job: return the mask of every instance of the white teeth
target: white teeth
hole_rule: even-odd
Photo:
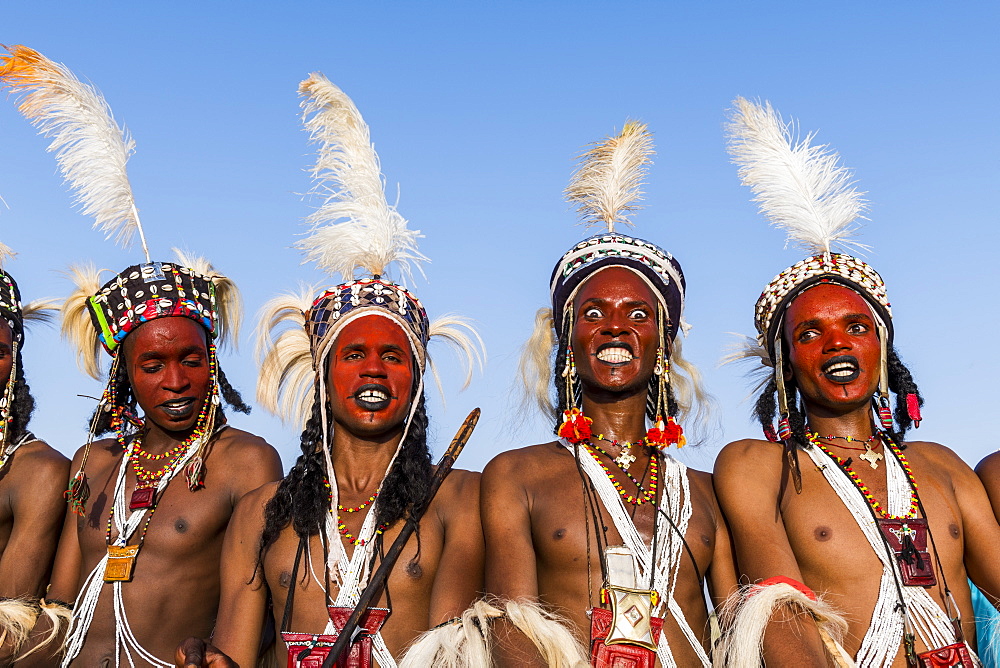
[[[375,403],[387,400],[389,397],[386,393],[375,390],[367,390],[357,395],[358,398],[364,401]]]
[[[610,348],[606,348],[598,352],[596,356],[601,361],[609,363],[622,363],[631,361],[634,357],[628,350],[622,347],[612,347]]]
[[[842,362],[830,366],[826,371],[827,374],[835,376],[844,377],[854,374],[857,370],[856,365],[850,362]]]

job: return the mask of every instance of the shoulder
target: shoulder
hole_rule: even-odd
[[[705,494],[714,496],[713,481],[713,474],[691,468],[687,468],[687,474],[691,488]]]
[[[29,466],[33,475],[40,477],[47,477],[57,474],[64,474],[69,470],[70,461],[61,453],[42,440],[35,440],[20,447],[17,454],[21,456],[21,464]]]
[[[975,469],[976,473],[983,479],[995,479],[1000,478],[1000,450],[987,456],[979,462]]]
[[[90,452],[87,454],[88,462],[88,466],[95,465],[99,466],[106,465],[110,462],[115,462],[122,453],[122,449],[115,438],[104,438],[96,440],[88,446],[87,444],[80,446],[75,453],[72,460],[72,466],[74,470],[79,467],[83,459],[85,453]]]
[[[236,504],[233,514],[233,522],[246,521],[253,521],[258,524],[263,521],[266,506],[275,495],[281,481],[275,481],[266,483],[243,495]]]
[[[927,465],[939,470],[945,470],[951,473],[973,473],[972,470],[962,458],[950,448],[939,443],[926,441],[907,441],[903,454],[911,463],[923,462]]]
[[[470,500],[477,503],[482,473],[459,469],[452,469],[444,480],[436,498],[445,501],[463,501]]]
[[[260,437],[245,431],[232,427],[228,427],[218,434],[214,448],[219,458],[224,460],[227,464],[248,472],[264,469],[271,473],[280,476],[281,472],[281,465],[280,458],[275,448]],[[211,453],[206,458],[206,462],[210,461]]]
[[[509,450],[496,455],[486,466],[483,471],[484,482],[505,478],[515,474],[520,478],[542,474],[554,465],[565,464],[572,461],[572,454],[557,441],[529,446],[517,449]]]
[[[736,473],[744,472],[748,470],[765,470],[780,462],[783,451],[783,444],[759,439],[742,439],[728,444],[722,448],[716,460],[714,468],[714,474],[716,478],[723,477]]]

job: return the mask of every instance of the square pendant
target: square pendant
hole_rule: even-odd
[[[928,587],[936,585],[936,578],[931,558],[927,546],[928,527],[926,518],[890,519],[881,517],[878,521],[879,528],[895,555],[899,566],[903,585]],[[903,552],[908,542],[912,544],[915,552],[904,556]]]
[[[108,559],[106,563],[103,580],[106,582],[126,582],[131,581],[133,575],[134,567],[140,545],[134,545],[118,546],[108,545]]]
[[[131,511],[153,507],[154,503],[156,487],[137,487],[133,492],[130,499],[129,509]]]
[[[944,647],[919,654],[918,659],[920,668],[973,668],[978,664],[973,662],[968,648],[965,644],[960,642]]]

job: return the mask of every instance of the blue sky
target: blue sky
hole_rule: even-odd
[[[738,368],[715,368],[733,332],[751,333],[753,301],[772,276],[801,257],[757,213],[726,155],[722,128],[729,103],[737,95],[766,99],[838,150],[873,204],[861,240],[874,248],[867,258],[884,275],[894,307],[897,345],[928,400],[918,437],[951,445],[972,465],[1000,444],[992,432],[998,364],[991,335],[1000,329],[997,299],[1000,69],[998,3],[860,2],[508,2],[60,3],[39,1],[5,6],[0,41],[30,45],[95,83],[138,142],[129,172],[153,255],[164,259],[175,245],[206,255],[241,286],[249,315],[275,293],[323,278],[290,248],[309,210],[307,168],[315,156],[298,119],[297,83],[320,70],[352,96],[369,123],[392,195],[399,186],[399,211],[427,236],[420,247],[433,261],[415,287],[432,316],[455,311],[477,320],[489,350],[488,370],[462,395],[450,352],[437,349],[445,380],[447,409],[432,401],[432,424],[438,451],[471,406],[481,405],[485,415],[460,464],[479,469],[497,451],[547,439],[548,424],[515,413],[514,369],[536,309],[545,304],[551,267],[562,252],[586,234],[561,196],[580,148],[635,118],[650,124],[658,149],[635,232],[675,253],[688,276],[688,319],[694,326],[685,346],[720,403],[718,432],[703,448],[683,451],[690,464],[707,469],[725,441],[760,433],[748,420],[747,386]],[[140,260],[142,251],[115,248],[73,208],[46,144],[8,102],[0,105],[0,192],[9,208],[0,211],[0,238],[21,254],[5,267],[18,279],[25,297],[64,296],[70,285],[58,271],[85,259],[116,271]],[[28,376],[39,405],[33,425],[38,434],[69,454],[85,440],[85,420],[101,387],[77,371],[72,353],[52,328],[31,330],[25,354]],[[296,430],[258,411],[233,423],[267,437],[289,465],[298,450]],[[239,352],[222,357],[228,375],[250,398],[256,378],[248,326]]]

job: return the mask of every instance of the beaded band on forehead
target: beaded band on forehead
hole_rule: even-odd
[[[92,322],[105,349],[112,355],[127,335],[142,323],[162,317],[187,317],[201,324],[212,337],[216,331],[217,312],[215,288],[212,278],[175,263],[152,262],[128,267],[104,285],[89,301]]]
[[[19,289],[12,276],[0,269],[0,315],[11,329],[14,341],[19,342],[23,340],[23,314]]]
[[[783,312],[790,302],[803,291],[818,284],[829,283],[841,285],[855,291],[869,302],[887,328],[890,338],[892,334],[891,309],[884,282],[879,274],[868,264],[853,256],[837,253],[823,253],[806,258],[778,274],[765,288],[755,306],[755,323],[758,333],[758,342],[773,353],[775,338],[780,335],[779,328]]]
[[[429,322],[425,311],[418,298],[405,288],[389,281],[377,278],[366,278],[335,286],[316,298],[307,316],[306,326],[315,368],[319,368],[337,334],[347,322],[367,314],[384,316],[399,324],[410,340],[413,352],[422,371],[426,363],[426,351],[429,335]]]
[[[562,317],[568,303],[572,300],[584,281],[599,271],[609,267],[619,266],[632,270],[643,279],[662,302],[668,314],[667,330],[671,340],[676,336],[684,303],[685,281],[680,265],[672,255],[648,241],[624,235],[607,233],[591,237],[580,242],[563,255],[554,268],[550,284],[554,323],[557,331],[562,331]]]

